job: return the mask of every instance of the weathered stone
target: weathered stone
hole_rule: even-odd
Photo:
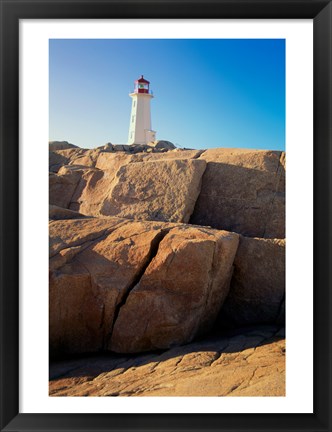
[[[160,150],[172,150],[176,148],[176,146],[172,143],[168,141],[162,140],[157,140],[153,142],[150,142],[149,144],[150,146]]]
[[[129,221],[117,218],[87,218],[80,219],[51,221],[50,226],[50,343],[52,355],[95,351],[109,349],[128,352],[164,347],[187,342],[197,335],[207,331],[212,325],[228,291],[232,265],[238,242],[238,235],[214,230],[154,222]]]
[[[120,223],[126,222],[123,219],[115,218],[110,219],[106,218],[105,219],[99,218],[87,218],[83,219],[51,221],[49,225],[49,234],[50,238],[49,243],[49,254],[51,259],[62,250],[81,245],[81,244],[96,240],[103,237],[116,226]]]
[[[150,230],[142,223],[137,222],[127,226],[127,221],[115,218],[111,219],[94,219],[62,221],[53,222],[50,226],[50,271],[50,347],[52,355],[97,351],[103,349],[112,330],[113,321],[117,306],[145,264],[150,254],[151,243],[161,233],[155,225],[149,226]]]
[[[109,170],[113,172],[114,172],[114,175],[120,167],[129,163],[132,161],[133,156],[130,155],[125,153],[121,153],[117,152],[118,153],[101,152],[98,156],[98,158],[96,164],[96,168],[103,170]]]
[[[100,151],[107,152],[112,152],[113,150],[113,146],[111,142],[109,142],[105,144],[97,147],[94,149],[102,150]]]
[[[72,210],[90,216],[98,215],[100,206],[102,202],[101,200],[97,205],[96,202],[100,197],[100,191],[98,191],[98,187],[96,187],[94,193],[91,193],[91,188],[93,189],[99,178],[103,177],[104,173],[102,171],[82,166],[74,165],[65,165],[60,168],[56,177],[50,176],[50,204],[52,204]],[[107,195],[108,188],[102,192]]]
[[[106,356],[88,357],[55,362],[50,364],[50,375],[49,392],[50,396],[210,396],[285,396],[285,345],[284,334],[275,327],[261,326],[256,328],[242,329],[240,334],[234,334],[213,337],[181,347],[176,347],[162,353],[154,353],[142,354],[130,357],[110,354]]]
[[[66,141],[50,141],[49,144],[49,150],[52,151],[69,149],[74,148],[79,148],[75,145],[71,144]]]
[[[49,208],[49,219],[52,220],[59,220],[70,219],[85,218],[86,216],[74,211],[70,210],[66,208],[59,207],[54,205],[50,205]]]
[[[201,150],[182,150],[178,149],[171,151],[160,153],[152,153],[148,151],[148,150],[154,150],[150,148],[144,153],[136,152],[129,152],[135,154],[121,153],[111,153],[101,152],[98,157],[96,164],[96,168],[103,170],[110,170],[115,173],[122,166],[131,163],[164,160],[162,161],[173,159],[197,159],[202,152]]]
[[[66,157],[56,152],[49,151],[49,171],[52,172],[57,173],[59,170],[63,165],[67,165],[69,162],[69,158]]]
[[[50,261],[51,274],[50,279],[50,349],[52,355],[85,352],[93,352],[103,349],[107,344],[112,328],[117,306],[122,300],[130,286],[143,269],[151,253],[151,244],[160,234],[160,230],[154,229],[147,231],[144,223],[134,223],[129,226],[125,222],[115,218],[111,220],[90,220],[53,222],[52,226],[52,232],[60,230],[61,239],[56,239],[56,244],[52,251],[53,255]],[[70,225],[64,229],[65,222]]]
[[[272,201],[271,210],[267,222],[265,229],[265,238],[274,238],[272,237],[283,238],[285,235],[285,203],[286,205],[285,194],[286,186],[285,171],[286,157],[284,151],[280,158],[280,164],[278,168],[277,175],[277,184],[275,194]]]
[[[89,167],[95,167],[98,157],[101,152],[102,151],[97,149],[93,149],[91,150],[85,150],[83,154],[78,156],[79,157],[72,157],[70,163],[70,165],[77,165]]]
[[[141,155],[129,155],[125,153],[100,153],[96,165],[96,169],[81,171],[81,179],[68,207],[83,214],[95,216],[104,215],[114,215],[141,219],[172,220],[181,220],[181,211],[185,216],[183,221],[189,220],[187,214],[191,212],[199,190],[199,179],[200,171],[195,168],[202,162],[195,163],[194,169],[188,169],[188,176],[186,172],[187,166],[180,161],[178,163],[178,168],[168,169],[166,165],[157,165],[161,170],[166,166],[164,173],[154,171],[155,177],[151,179],[150,167],[154,167],[154,165],[147,166],[140,164],[139,168],[139,180],[137,176],[138,168],[127,168],[125,175],[113,179],[120,168],[131,163],[139,162],[145,158]],[[124,192],[129,183],[135,186],[136,190],[140,197],[150,181],[150,189],[147,193],[148,203],[142,199],[139,203],[135,197],[128,196]],[[169,207],[164,210],[172,214],[177,204],[178,213],[173,219],[169,218],[167,213],[163,214],[161,207],[165,204]],[[173,186],[169,188],[165,182],[171,183],[171,175],[176,174],[180,167],[183,171],[176,181],[172,180]],[[165,190],[165,196],[160,196],[161,191],[153,190],[154,186]],[[68,171],[68,166],[58,172],[63,174]],[[161,175],[164,182],[160,185],[158,179]],[[122,195],[120,203],[117,196],[118,192]],[[113,201],[118,208],[113,208]],[[176,200],[175,192],[179,195]],[[146,176],[142,182],[142,175]],[[160,215],[154,216],[159,211]]]
[[[280,152],[231,149],[211,149],[204,152],[199,158],[208,162],[202,181],[202,188],[192,216],[190,222],[195,224],[211,226],[218,229],[224,229],[237,232],[247,236],[254,237],[285,238],[285,219],[284,204],[285,200],[284,177],[284,166],[281,162],[284,154]]]
[[[84,172],[89,170],[90,169],[83,166],[69,165],[65,165],[61,167],[58,172],[58,175],[63,176],[71,176],[75,178],[76,179],[80,180],[81,177]]]
[[[111,151],[113,151],[113,147],[112,143],[109,142],[107,143],[103,146],[100,147],[105,151],[113,152]]]
[[[116,320],[109,347],[113,351],[130,353],[164,348],[185,343],[192,340],[196,335],[207,331],[212,325],[228,292],[233,260],[238,246],[238,238],[236,234],[219,231],[199,229],[184,226],[172,229],[160,243],[158,251],[135,288],[131,291]]]
[[[50,211],[51,257],[50,263],[53,303],[59,305],[65,317],[63,331],[59,312],[55,312],[56,334],[60,335],[53,346],[53,352],[79,352],[83,350],[110,349],[129,352],[163,347],[189,340],[209,328],[213,322],[224,299],[224,291],[219,288],[228,285],[231,275],[233,255],[229,252],[222,258],[215,251],[213,257],[223,263],[218,274],[215,266],[211,266],[213,244],[217,244],[215,231],[207,228],[176,228],[169,224],[142,222],[135,228],[131,222],[116,218],[79,220],[86,215],[100,215],[181,222],[188,220],[199,192],[201,179],[207,159],[211,174],[204,174],[205,187],[210,177],[211,191],[204,197],[203,188],[194,212],[202,205],[201,198],[208,197],[209,217],[218,222],[221,213],[228,214],[228,221],[234,219],[232,230],[240,231],[249,226],[261,229],[260,221],[255,221],[253,212],[245,214],[246,202],[256,201],[260,215],[266,214],[263,234],[269,238],[281,227],[280,214],[284,211],[285,163],[284,153],[270,152],[237,151],[230,149],[207,150],[197,161],[200,151],[170,151],[166,153],[138,154],[97,152],[97,168],[90,168],[73,164],[77,158],[85,157],[87,150],[75,148],[55,151],[58,155],[70,161],[71,165],[62,166],[57,173],[50,176],[50,202],[53,206]],[[285,307],[284,294],[284,241],[243,237],[235,261],[235,268],[231,291],[220,314],[220,325],[239,325],[264,322],[284,322]],[[148,258],[137,264],[139,277],[132,279],[128,288],[118,287],[108,292],[109,270],[103,269],[94,283],[95,266],[108,266],[114,257],[111,252],[98,251],[99,243],[105,242],[104,250],[118,250],[113,244],[112,233],[124,229],[124,224],[129,230],[130,243],[142,232],[143,237],[151,231],[155,232],[144,247]],[[189,274],[191,302],[187,319],[178,299],[185,297],[186,290],[175,278],[183,274]],[[77,305],[69,295],[68,302],[74,310],[73,328],[69,330],[69,306],[61,307],[60,292],[63,297],[68,286],[77,291]],[[89,334],[87,320],[78,320],[77,313],[82,317],[89,301],[92,304],[90,314],[92,330]],[[138,321],[144,323],[155,305],[160,305],[162,311],[152,316],[146,328],[139,327]],[[221,190],[217,178],[225,189],[221,199],[213,194]],[[169,231],[157,250],[154,243]],[[181,317],[181,325],[176,324],[171,313]],[[205,313],[197,298],[205,300]],[[115,321],[114,336],[108,326]],[[219,283],[207,282],[207,275]],[[133,331],[140,333],[134,341]],[[128,334],[128,339],[124,343],[122,336]],[[80,341],[85,333],[87,342]],[[198,223],[195,219],[195,213],[190,221]],[[174,307],[168,315],[170,303]],[[236,248],[232,239],[230,248]],[[90,259],[92,247],[96,247]],[[195,273],[192,268],[201,269]],[[70,212],[67,208],[81,213]],[[151,256],[157,254],[150,263]]]
[[[66,178],[75,179],[75,183],[76,185],[67,206],[70,210],[81,213],[88,216],[97,216],[101,213],[99,211],[103,201],[109,192],[110,187],[114,174],[108,170],[109,171],[103,171],[98,169],[90,168],[78,165],[68,165],[60,168],[58,173],[59,177],[66,179]]]
[[[67,208],[72,200],[72,197],[79,181],[80,177],[77,173],[73,172],[69,172],[61,174],[60,173],[62,168],[61,167],[58,174],[50,173],[49,178],[49,202],[51,205],[55,205],[59,207]]]
[[[113,150],[116,152],[125,152],[129,151],[130,147],[130,145],[124,144],[114,144],[113,146]]]
[[[142,161],[162,160],[179,159],[195,159],[199,157],[202,152],[201,150],[184,150],[176,149],[174,150],[161,153],[154,153],[147,155],[143,155],[142,157]]]
[[[157,161],[133,163],[120,167],[116,174],[110,194],[105,200],[101,208],[101,214],[105,215],[147,220],[155,220],[175,222],[188,222],[201,188],[201,180],[206,164],[204,160],[169,160],[165,161]]]
[[[75,211],[78,211],[83,214],[93,216],[100,216],[100,209],[106,196],[108,195],[114,175],[111,171],[103,171],[95,169],[87,169],[82,172],[82,175],[80,181],[72,198],[69,208]]]
[[[234,262],[234,270],[229,294],[220,312],[220,319],[222,324],[227,325],[242,325],[260,323],[273,323],[277,322],[284,323],[285,275],[285,240],[277,239],[264,239],[240,237],[240,244]]]
[[[151,148],[149,145],[143,144],[131,144],[127,150],[129,152],[133,154],[142,153],[146,152],[149,150],[151,150]]]
[[[67,163],[64,165],[68,165],[71,164],[74,160],[79,158],[85,155],[89,150],[84,149],[80,148],[69,148],[67,149],[54,151],[54,153],[67,159]]]

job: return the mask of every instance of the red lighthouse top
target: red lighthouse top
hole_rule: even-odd
[[[149,94],[149,86],[150,82],[145,79],[144,78],[142,74],[141,77],[135,81],[135,86],[134,93],[144,93]]]

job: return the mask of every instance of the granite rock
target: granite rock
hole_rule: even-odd
[[[202,181],[202,188],[193,213],[190,222],[195,224],[212,226],[214,228],[232,231],[251,237],[274,238],[285,238],[285,182],[284,153],[275,151],[260,151],[233,149],[209,149],[199,157],[208,163]]]

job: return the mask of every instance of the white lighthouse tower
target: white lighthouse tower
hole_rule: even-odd
[[[150,82],[144,79],[143,75],[138,79],[135,82],[134,92],[129,94],[132,99],[132,104],[128,140],[128,144],[146,144],[151,141],[155,141],[156,137],[156,132],[151,129],[151,119],[150,102],[153,96],[150,92],[149,87]]]

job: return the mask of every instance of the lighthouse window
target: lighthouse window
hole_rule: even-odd
[[[136,101],[133,101],[133,107],[137,106],[136,105]]]
[[[132,118],[132,122],[134,122],[135,116],[133,114]]]

